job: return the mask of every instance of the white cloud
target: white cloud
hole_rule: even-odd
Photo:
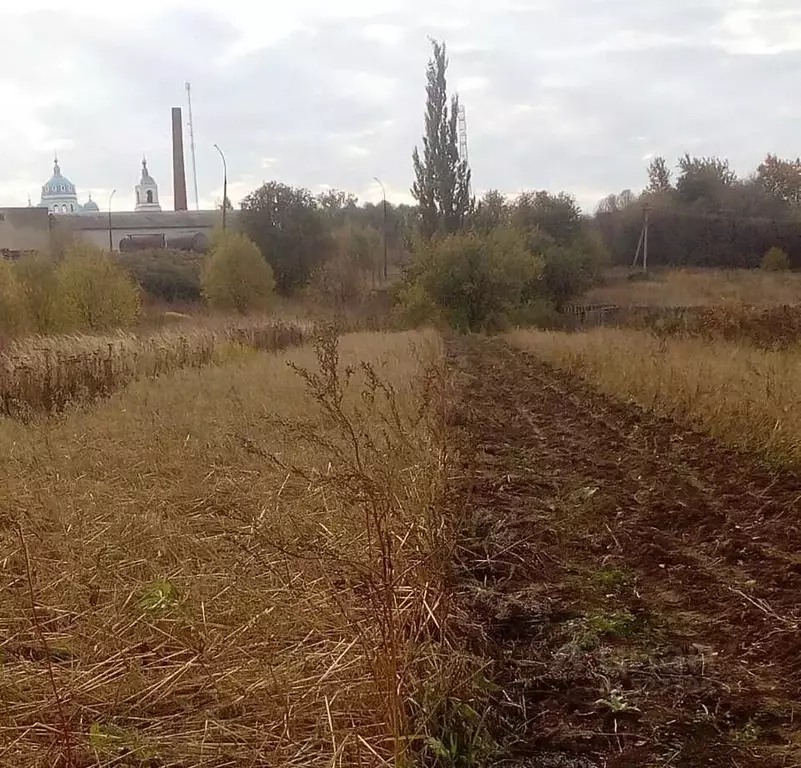
[[[750,1],[747,7],[742,7],[725,14],[720,23],[720,31],[714,43],[730,54],[753,55],[773,55],[801,50],[801,9],[791,9],[771,8]]]

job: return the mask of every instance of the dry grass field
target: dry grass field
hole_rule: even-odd
[[[73,403],[91,401],[108,395],[138,378],[152,378],[185,367],[197,368],[226,359],[248,349],[274,350],[301,343],[312,327],[309,323],[287,323],[270,319],[244,319],[208,318],[198,322],[181,322],[175,327],[138,335],[125,332],[107,335],[34,336],[11,342],[0,351],[0,415],[26,419],[36,412],[58,412]]]
[[[440,338],[423,333],[345,335],[337,352],[330,340],[273,355],[244,349],[225,364],[173,371],[154,380],[140,379],[91,408],[68,408],[64,415],[0,423],[0,766],[342,766],[402,764],[413,734],[425,731],[425,708],[409,723],[411,691],[435,686],[440,615],[443,611],[441,549],[448,536],[437,508],[447,461],[441,426],[444,379]]]
[[[760,349],[749,344],[697,338],[657,337],[645,331],[609,328],[573,334],[518,330],[508,336],[513,344],[572,374],[583,378],[613,397],[624,400],[632,399],[642,406],[709,433],[729,444],[758,452],[783,462],[801,465],[801,414],[796,406],[801,400],[801,350],[797,345],[775,350]]]
[[[756,270],[666,269],[653,272],[647,280],[642,279],[628,280],[628,270],[616,270],[609,273],[604,284],[589,291],[582,299],[585,303],[624,306],[683,307],[741,303],[757,306],[801,303],[801,274],[785,272],[767,272]]]

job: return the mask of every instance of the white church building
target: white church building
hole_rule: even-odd
[[[148,170],[146,157],[142,159],[140,180],[135,186],[135,206],[133,211],[102,211],[90,195],[86,204],[79,203],[76,186],[63,174],[57,156],[54,161],[53,175],[43,186],[39,206],[29,205],[28,211],[46,209],[52,220],[48,227],[71,233],[100,247],[115,250],[129,250],[134,241],[156,247],[196,248],[197,242],[206,242],[211,231],[221,223],[221,212],[215,210],[199,211],[163,211],[160,203],[158,185]],[[234,225],[237,219],[235,212],[229,212],[230,225]],[[12,246],[0,244],[0,248],[12,250]],[[15,218],[21,220],[18,212]]]
[[[100,213],[99,206],[92,199],[90,193],[88,201],[82,205],[78,202],[76,186],[62,174],[57,155],[54,160],[54,168],[52,177],[42,186],[41,199],[38,207],[47,208],[50,213],[57,215],[64,215],[86,213]],[[158,185],[148,171],[146,158],[142,159],[141,179],[135,187],[136,199],[135,212],[158,212],[162,210],[159,202]]]
[[[133,211],[102,211],[90,195],[86,203],[80,204],[76,187],[63,173],[56,156],[51,177],[42,187],[39,205],[33,205],[29,200],[27,208],[0,208],[0,257],[9,257],[33,250],[45,250],[57,230],[93,243],[101,248],[122,251],[134,250],[138,247],[158,247],[197,250],[203,247],[213,229],[221,225],[221,210],[162,210],[157,183],[148,170],[146,157],[142,159],[140,180],[135,186],[135,206]],[[235,227],[238,219],[237,212],[231,210],[227,215],[228,226]]]

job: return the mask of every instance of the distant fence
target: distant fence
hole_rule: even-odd
[[[625,309],[616,305],[577,305],[563,306],[561,313],[564,318],[566,326],[570,329],[579,329],[591,327],[599,327],[618,322]]]
[[[650,325],[658,319],[669,319],[679,322],[695,317],[710,308],[701,306],[660,307],[636,305],[623,306],[617,305],[589,305],[578,304],[564,306],[562,311],[565,327],[570,330],[576,330],[613,325]]]
[[[565,308],[562,316],[565,322],[562,327],[569,330],[580,331],[605,326],[619,326],[650,331],[662,335],[686,335],[708,339],[749,343],[765,349],[785,348],[801,344],[801,303],[765,306],[751,306],[745,305],[723,306],[660,307],[642,306],[576,305]]]

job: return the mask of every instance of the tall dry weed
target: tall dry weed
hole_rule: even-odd
[[[453,539],[448,520],[442,513],[442,497],[449,458],[443,423],[446,374],[441,360],[429,360],[422,368],[413,409],[404,404],[392,382],[382,377],[373,362],[361,361],[358,366],[341,364],[336,333],[332,327],[319,327],[315,339],[317,370],[290,363],[319,409],[313,418],[291,422],[280,419],[274,424],[307,450],[331,457],[324,472],[287,464],[281,457],[249,443],[249,447],[291,477],[299,477],[305,485],[306,502],[293,514],[290,540],[277,541],[271,528],[259,528],[257,534],[266,546],[276,547],[301,561],[314,558],[332,593],[338,594],[337,609],[359,635],[390,737],[392,762],[396,767],[410,764],[416,744],[408,703],[420,687],[423,670],[432,675],[432,642],[443,640],[448,607],[443,581]],[[359,397],[347,397],[354,387]]]

